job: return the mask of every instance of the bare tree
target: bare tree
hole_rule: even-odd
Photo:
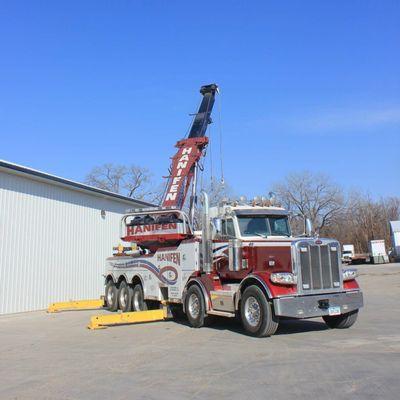
[[[125,195],[125,196],[157,203],[160,201],[162,191],[159,185],[155,185],[152,181],[152,175],[148,169],[146,168],[134,165],[127,166],[123,165],[116,165],[109,163],[94,167],[87,175],[85,179],[86,184],[97,187],[101,189]]]
[[[313,174],[309,172],[304,172],[300,173],[294,173],[287,176],[282,183],[275,184],[272,189],[276,194],[277,198],[286,208],[294,213],[310,218],[316,231],[319,232],[324,228],[332,224],[336,218],[340,215],[344,208],[344,198],[342,190],[339,186],[332,182],[329,177],[321,174]]]
[[[200,200],[200,193],[204,190],[208,194],[210,206],[215,206],[219,204],[222,200],[232,198],[233,196],[233,191],[230,185],[225,181],[221,182],[221,181],[210,180],[205,183],[202,183],[199,188],[195,210],[195,217],[194,215],[196,229],[201,229],[202,223],[201,212],[202,214],[202,206]]]
[[[233,191],[230,185],[225,181],[216,181],[215,179],[206,183],[203,188],[207,193],[209,197],[210,205],[214,206],[219,204],[222,200],[231,198],[233,195]]]
[[[120,193],[121,185],[122,178],[125,172],[125,167],[121,166],[115,166],[109,163],[101,166],[96,166],[86,175],[85,179],[85,183],[92,186],[99,188],[103,190],[107,190],[116,193]]]
[[[333,228],[338,239],[343,243],[349,243],[354,244],[358,252],[368,252],[368,243],[370,240],[381,239],[385,240],[386,246],[389,247],[390,239],[389,221],[398,219],[400,212],[400,199],[395,197],[377,200],[372,199],[370,195],[357,192],[350,194],[347,207],[343,214],[341,219],[337,221],[337,226]]]
[[[323,229],[323,235],[337,239],[343,244],[354,244],[356,252],[363,253],[368,252],[368,241],[376,239],[384,239],[387,247],[390,248],[390,237],[389,220],[396,220],[400,218],[400,198],[393,197],[376,200],[372,199],[370,195],[358,192],[352,192],[348,196],[345,206],[339,214],[335,217],[334,221]]]
[[[400,198],[398,197],[390,197],[388,198],[380,200],[384,207],[385,211],[386,220],[390,221],[399,220],[400,218]]]
[[[288,175],[283,182],[275,185],[273,189],[277,195],[278,200],[289,210],[296,214],[300,214],[311,219],[317,231],[322,235],[337,239],[343,244],[354,244],[356,252],[368,252],[368,241],[376,239],[384,239],[387,247],[390,247],[390,238],[389,221],[400,219],[400,198],[396,197],[383,198],[375,201],[370,195],[358,192],[353,192],[344,196],[342,189],[334,183],[325,175],[304,172]],[[296,233],[302,232],[302,225],[298,219],[291,222]]]

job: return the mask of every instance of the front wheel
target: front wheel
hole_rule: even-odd
[[[192,327],[197,328],[204,326],[206,314],[205,302],[203,294],[200,288],[196,285],[192,285],[188,290],[185,299],[185,311],[189,322]]]
[[[271,306],[262,290],[258,286],[252,285],[245,290],[241,299],[240,311],[242,323],[245,330],[249,335],[257,337],[267,337],[273,335],[276,331],[278,327],[278,320],[274,314]]]
[[[349,328],[356,322],[358,315],[358,310],[354,310],[354,311],[344,314],[335,316],[324,316],[322,317],[328,327],[334,329],[345,329]]]

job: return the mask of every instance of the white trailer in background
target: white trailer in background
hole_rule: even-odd
[[[384,240],[371,240],[369,243],[369,250],[371,263],[377,264],[382,263],[388,263],[389,259],[386,251],[385,242]]]
[[[392,253],[393,257],[397,260],[400,260],[400,221],[390,221],[390,229],[392,245]]]

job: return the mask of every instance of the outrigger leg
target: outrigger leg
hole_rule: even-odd
[[[159,321],[167,319],[171,317],[169,313],[168,306],[164,303],[162,308],[154,310],[132,312],[111,314],[100,315],[96,315],[91,317],[89,325],[87,327],[92,330],[100,329],[104,329],[109,326],[131,324],[148,322]]]
[[[99,309],[104,307],[104,297],[99,299],[91,300],[83,300],[64,302],[59,302],[50,304],[47,310],[48,313],[54,313],[62,311],[73,310],[84,310]]]

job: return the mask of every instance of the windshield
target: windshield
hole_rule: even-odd
[[[240,231],[242,236],[259,236],[263,237],[272,236],[290,236],[290,232],[287,217],[285,216],[238,216],[238,220]]]

